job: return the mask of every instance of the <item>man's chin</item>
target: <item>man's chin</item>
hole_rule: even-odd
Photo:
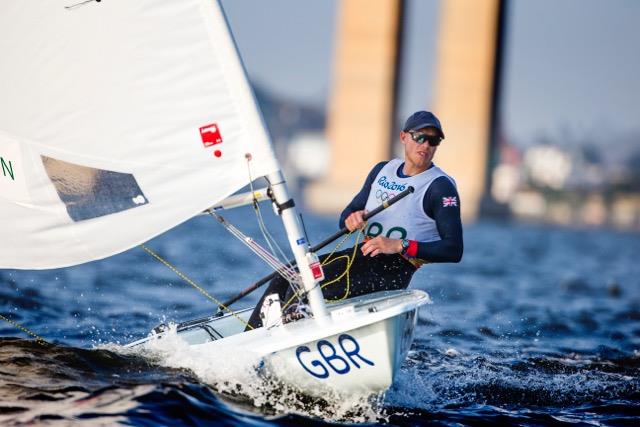
[[[431,159],[424,158],[420,158],[418,162],[416,162],[416,166],[421,169],[425,169],[428,168],[431,163]]]

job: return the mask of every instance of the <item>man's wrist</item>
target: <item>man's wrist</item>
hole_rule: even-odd
[[[409,247],[410,243],[411,242],[407,239],[401,239],[400,242],[401,247],[399,253],[402,255],[406,255],[406,253]]]
[[[417,256],[418,242],[414,240],[402,239],[401,242],[402,250],[401,248],[400,254],[404,256],[410,257],[412,258]]]

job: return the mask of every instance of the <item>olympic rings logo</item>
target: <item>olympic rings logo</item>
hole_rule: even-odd
[[[396,196],[396,193],[389,193],[380,189],[378,189],[375,194],[376,199],[381,201],[384,202]]]

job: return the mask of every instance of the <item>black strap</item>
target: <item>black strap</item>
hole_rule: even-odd
[[[280,204],[276,201],[275,196],[271,187],[270,186],[267,190],[267,194],[277,209],[277,214],[280,216],[283,211],[287,209],[295,207],[295,202],[291,199],[281,204]]]
[[[295,203],[293,199],[289,199],[288,201],[282,204],[278,204],[278,203],[274,201],[274,203],[276,206],[278,211],[278,215],[280,215],[284,210],[295,207]]]

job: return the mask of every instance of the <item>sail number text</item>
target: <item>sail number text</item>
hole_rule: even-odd
[[[13,167],[12,162],[0,156],[0,168],[1,166],[3,176],[15,181],[15,179]]]
[[[353,366],[358,369],[365,365],[375,366],[374,362],[366,358],[360,354],[360,346],[356,339],[347,334],[343,334],[338,337],[338,344],[337,346],[326,340],[321,340],[316,343],[318,356],[307,355],[306,353],[311,353],[311,349],[306,346],[299,346],[296,350],[296,356],[299,363],[308,373],[317,378],[322,379],[328,378],[331,372],[341,375],[349,373]]]

